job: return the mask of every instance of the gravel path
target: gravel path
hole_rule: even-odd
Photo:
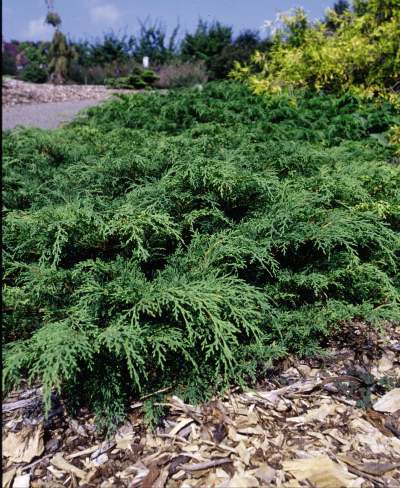
[[[2,116],[2,130],[14,129],[16,126],[35,127],[46,129],[56,128],[62,123],[72,120],[77,113],[83,109],[100,103],[102,100],[97,99],[91,100],[68,101],[36,104],[21,104],[9,107],[3,107]]]

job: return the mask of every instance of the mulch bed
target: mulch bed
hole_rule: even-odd
[[[142,411],[143,399],[132,404],[128,420],[111,439],[104,439],[97,433],[93,416],[83,408],[75,419],[67,415],[61,401],[55,396],[53,410],[47,420],[42,417],[40,388],[26,389],[13,393],[3,404],[3,487],[137,487],[146,488],[205,487],[238,488],[243,487],[394,488],[400,485],[400,327],[389,323],[381,335],[360,322],[349,325],[330,341],[326,355],[300,360],[293,357],[278,364],[256,388],[247,390],[233,389],[224,396],[198,406],[188,405],[175,396],[166,396],[165,404],[170,408],[161,425],[153,432],[146,428]]]

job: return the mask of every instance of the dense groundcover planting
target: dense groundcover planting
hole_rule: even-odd
[[[56,131],[20,130],[6,134],[3,141],[4,231],[5,387],[10,388],[23,379],[42,382],[48,406],[51,389],[56,388],[72,403],[88,403],[108,424],[122,420],[128,400],[169,385],[188,401],[201,400],[224,386],[261,377],[271,360],[291,352],[306,354],[316,352],[332,329],[353,318],[374,321],[399,319],[400,169],[394,150],[387,144],[386,131],[400,120],[389,104],[368,105],[351,95],[336,96],[308,93],[257,97],[235,82],[210,83],[203,89],[157,94],[130,95],[89,110],[87,117]]]

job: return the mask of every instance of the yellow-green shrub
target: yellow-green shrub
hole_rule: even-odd
[[[241,66],[238,62],[230,75],[236,79],[245,79],[256,93],[270,92],[275,93],[288,88],[308,86],[329,91],[352,91],[370,98],[379,95],[399,104],[398,96],[395,91],[400,75],[400,56],[399,52],[400,26],[400,0],[371,0],[365,3],[365,12],[362,16],[350,11],[338,16],[333,10],[328,15],[334,18],[337,29],[333,32],[328,29],[326,23],[320,22],[313,25],[306,20],[304,12],[298,8],[292,16],[281,17],[284,26],[274,35],[274,45],[268,53],[255,52],[251,66]]]

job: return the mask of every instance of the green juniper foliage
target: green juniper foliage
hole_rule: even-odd
[[[165,94],[124,95],[91,110],[71,125],[52,131],[29,129],[6,133],[3,142],[4,166],[4,294],[5,320],[4,381],[7,389],[17,385],[22,378],[42,382],[48,408],[52,389],[56,389],[73,402],[89,404],[107,426],[122,420],[128,400],[168,386],[189,402],[205,398],[232,382],[252,381],[264,372],[271,360],[289,353],[308,354],[317,351],[332,328],[354,317],[370,321],[399,320],[400,169],[385,133],[400,120],[390,104],[368,105],[349,94],[339,97],[305,92],[256,98],[244,87],[231,81]]]

